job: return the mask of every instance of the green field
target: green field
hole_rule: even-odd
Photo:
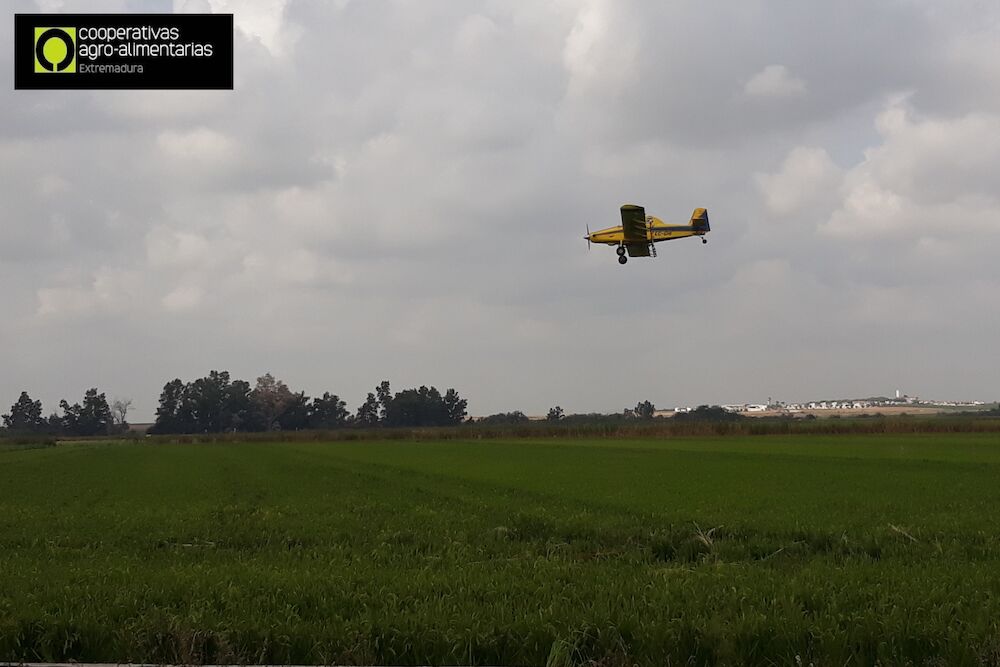
[[[0,448],[0,660],[118,662],[561,665],[566,664],[1000,664],[1000,434],[937,434],[933,435],[797,436],[608,440],[177,444],[76,444],[34,449]]]

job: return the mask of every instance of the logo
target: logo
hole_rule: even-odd
[[[34,73],[76,73],[76,28],[60,27],[35,27],[34,54]]]
[[[14,14],[14,88],[20,90],[87,89],[91,90],[134,89],[140,90],[171,89],[233,90],[233,14],[51,13],[47,14]]]

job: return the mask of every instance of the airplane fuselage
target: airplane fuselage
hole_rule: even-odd
[[[695,229],[690,225],[670,225],[653,216],[649,216],[646,220],[646,242],[656,242],[692,236],[704,236],[708,231]],[[626,242],[622,224],[590,233],[589,240],[593,243],[601,243],[611,245],[620,245]]]

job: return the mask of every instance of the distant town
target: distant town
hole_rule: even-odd
[[[981,409],[990,404],[979,400],[927,400],[905,394],[896,389],[894,398],[882,396],[866,398],[823,400],[800,402],[786,402],[768,399],[767,403],[726,404],[719,407],[731,412],[765,415],[770,414],[789,414],[802,413],[807,414],[824,410],[826,415],[846,411],[884,411],[897,414],[903,412],[935,412],[954,409]],[[671,410],[656,411],[665,416],[678,413],[690,412],[694,407],[688,406],[679,406]]]

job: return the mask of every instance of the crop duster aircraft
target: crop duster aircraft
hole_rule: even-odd
[[[670,225],[653,216],[647,216],[643,207],[626,203],[621,208],[622,225],[591,232],[588,225],[586,239],[589,243],[601,243],[617,246],[618,262],[624,265],[627,261],[626,251],[630,257],[641,257],[656,256],[655,243],[664,241],[693,236],[700,236],[703,244],[708,242],[703,236],[711,230],[706,208],[695,208],[688,225]]]

